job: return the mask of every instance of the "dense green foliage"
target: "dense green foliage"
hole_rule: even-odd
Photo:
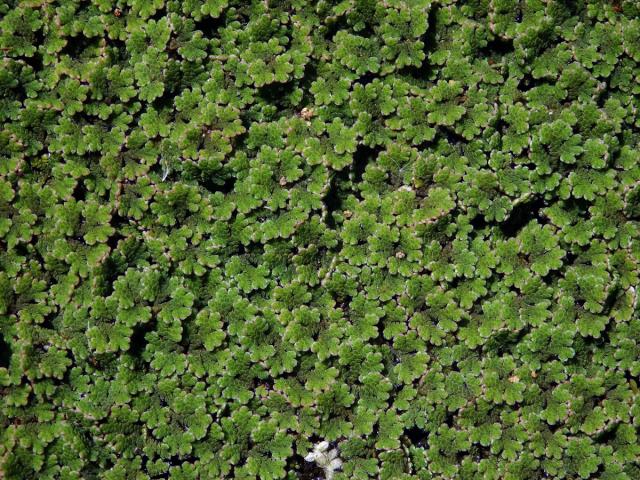
[[[640,245],[640,3],[632,0],[121,0],[0,0],[0,479],[308,479],[336,471],[334,479],[640,479],[640,320],[638,297]]]

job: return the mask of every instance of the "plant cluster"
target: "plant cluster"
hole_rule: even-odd
[[[336,480],[397,479],[532,480],[537,478],[631,480],[640,479],[640,313],[638,303],[640,243],[640,4],[634,0],[105,0],[0,0],[0,478],[20,479],[309,479],[329,473]]]

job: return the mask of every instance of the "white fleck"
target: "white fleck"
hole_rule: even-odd
[[[337,449],[333,449],[329,450],[329,443],[326,441],[322,441],[315,446],[313,451],[308,454],[304,459],[308,462],[314,461],[318,466],[324,470],[325,478],[327,480],[332,480],[336,471],[342,467],[342,460],[338,457],[338,453]]]

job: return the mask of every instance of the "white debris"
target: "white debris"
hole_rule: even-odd
[[[342,467],[342,460],[338,457],[338,453],[337,449],[333,449],[329,450],[329,443],[325,441],[322,441],[313,448],[315,449],[304,458],[308,462],[314,461],[318,466],[324,470],[326,480],[332,480],[336,471]]]

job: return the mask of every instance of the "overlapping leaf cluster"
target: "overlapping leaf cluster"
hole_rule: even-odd
[[[0,477],[8,479],[306,479],[322,473],[303,459],[321,439],[338,449],[343,464],[335,479],[640,479],[640,318],[638,306],[640,247],[640,8],[635,0],[320,0],[175,0],[3,1],[0,7]]]

